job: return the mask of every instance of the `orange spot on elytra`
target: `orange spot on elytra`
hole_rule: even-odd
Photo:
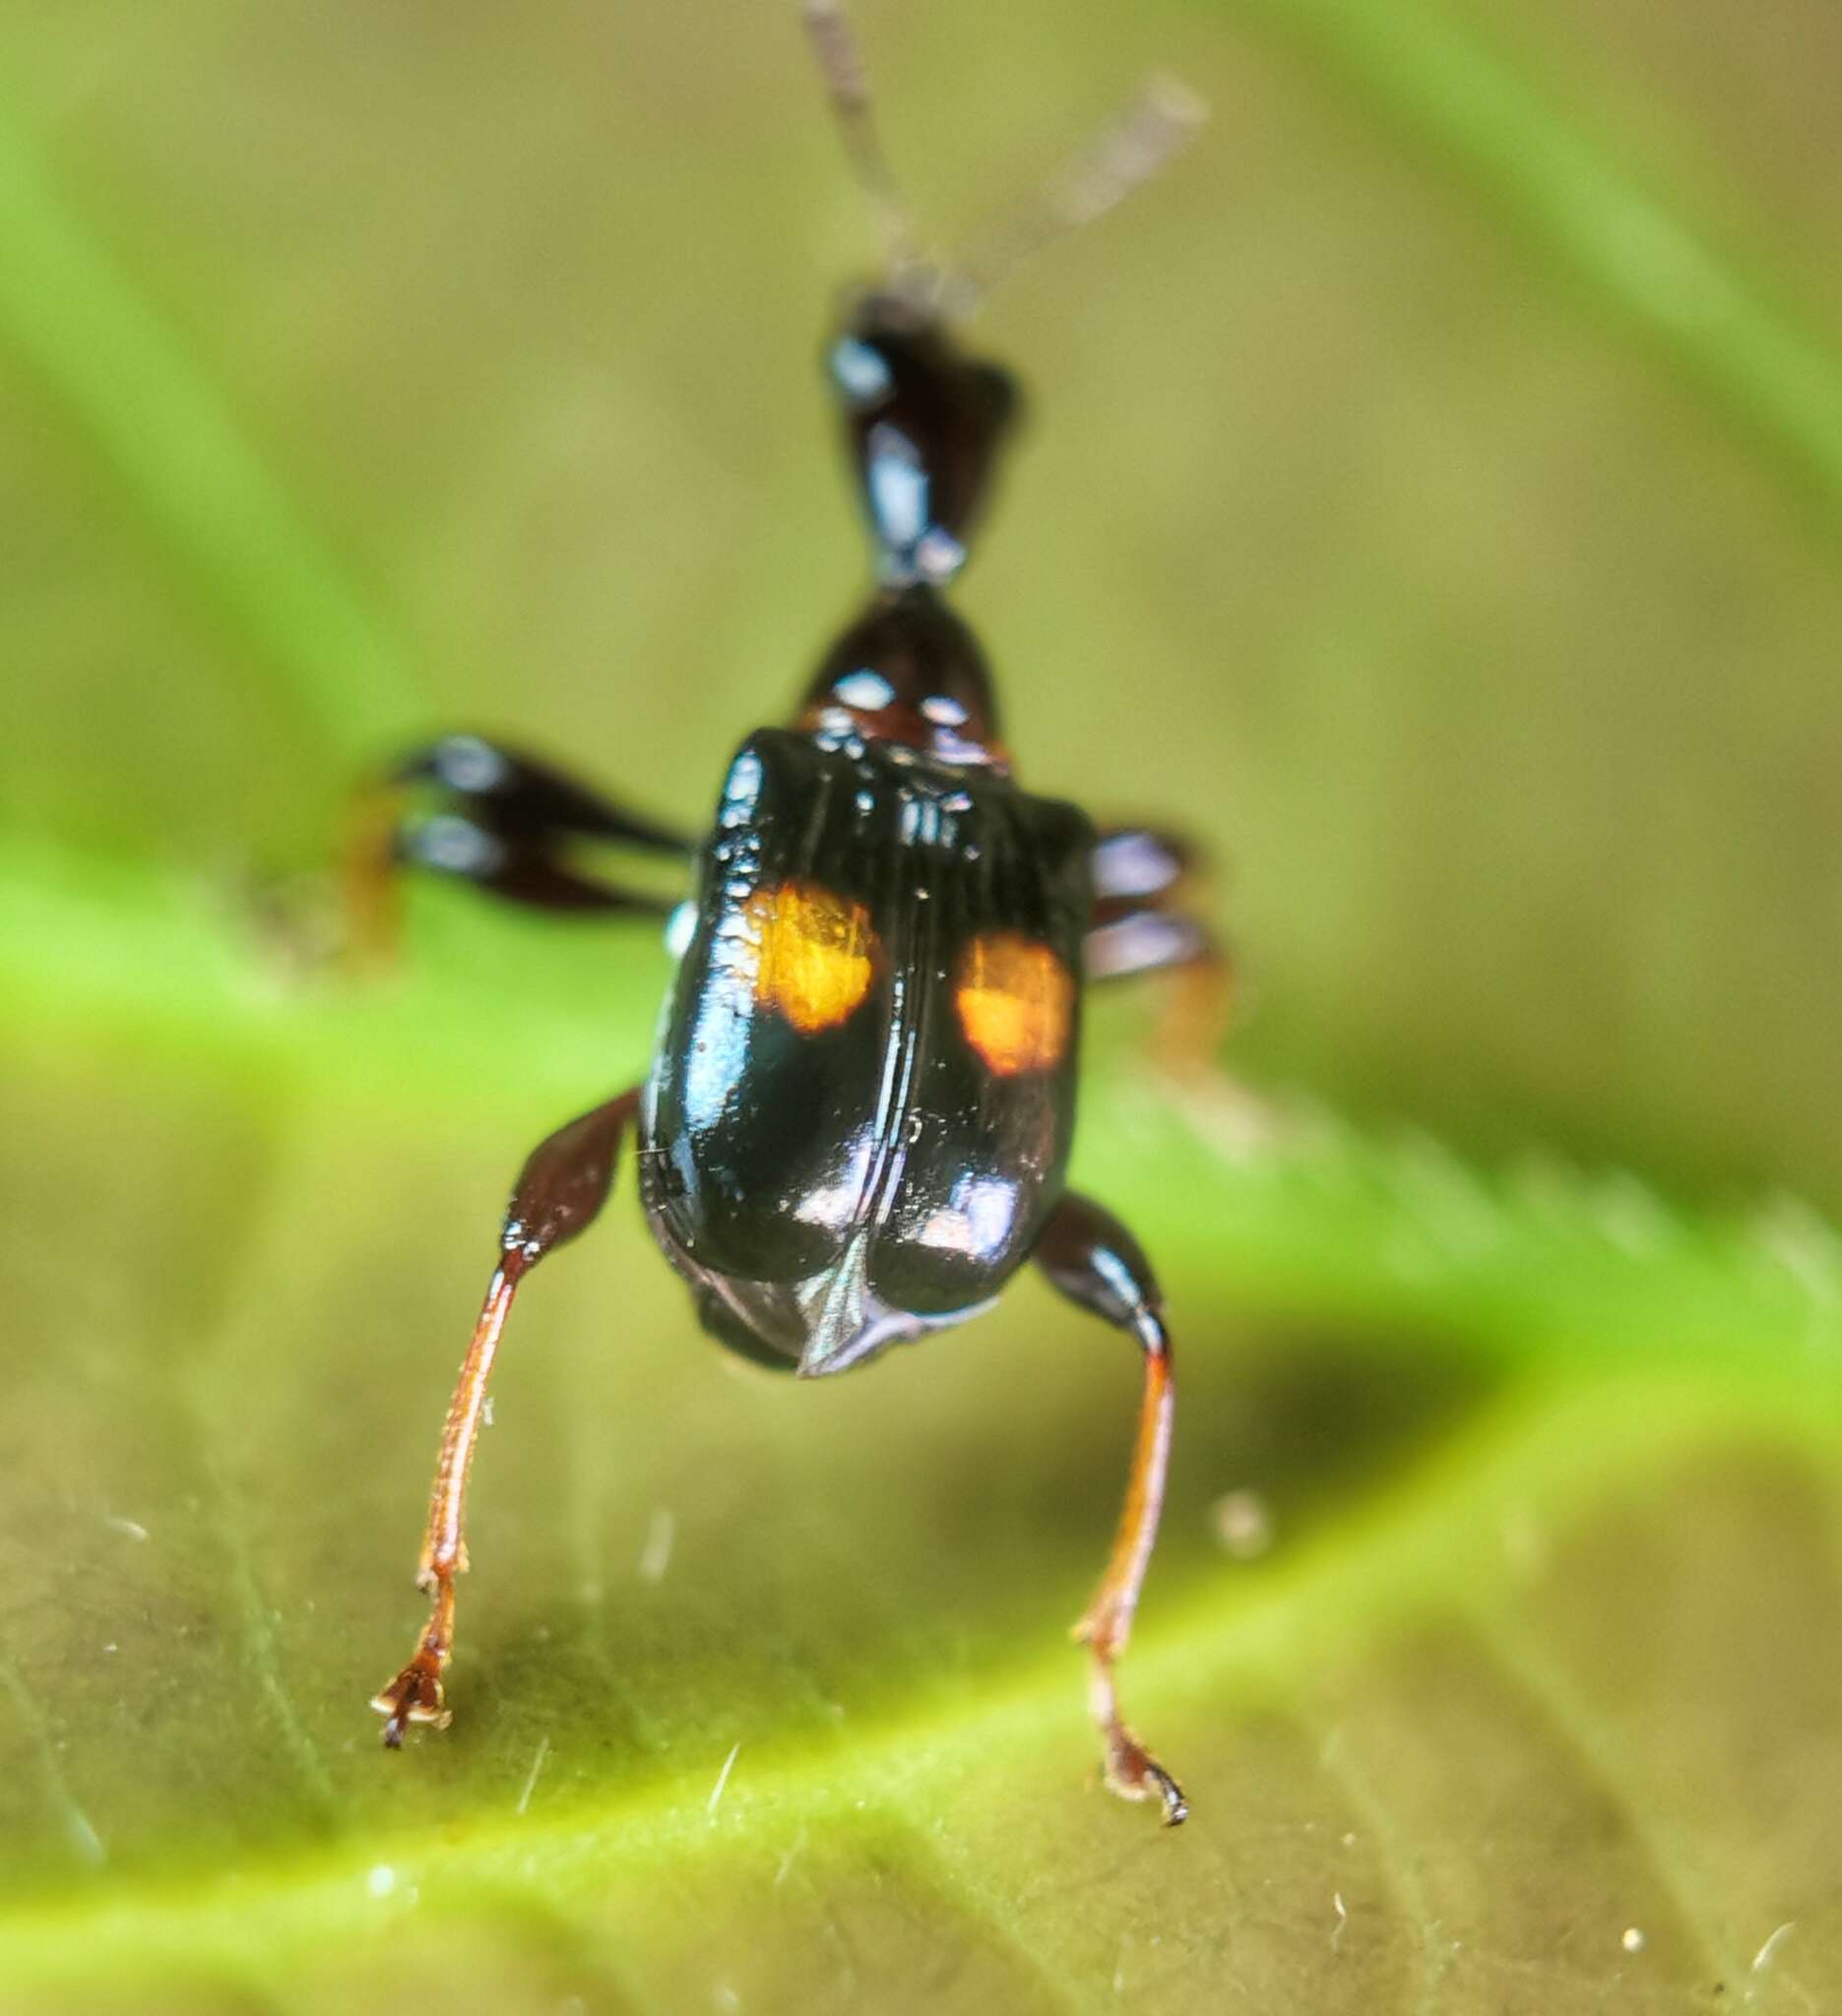
[[[800,1034],[811,1035],[842,1023],[863,1001],[872,977],[875,937],[864,907],[811,882],[793,880],[752,892],[742,909],[758,951],[754,981],[755,1000],[780,1012]]]
[[[1004,1077],[1052,1069],[1064,1056],[1070,1032],[1075,994],[1074,977],[1048,947],[1015,932],[998,932],[974,938],[962,955],[955,986],[955,1004],[968,1041],[994,1076]]]

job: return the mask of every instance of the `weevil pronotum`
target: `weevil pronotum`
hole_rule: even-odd
[[[812,674],[791,727],[757,730],[732,758],[701,845],[622,809],[539,762],[465,734],[438,739],[392,770],[390,789],[434,789],[438,809],[369,822],[353,852],[353,902],[376,918],[395,865],[431,868],[527,907],[642,916],[666,914],[677,965],[650,1076],[543,1141],[516,1180],[491,1280],[446,1420],[418,1578],[433,1606],[411,1661],[374,1699],[393,1748],[410,1723],[447,1724],[442,1677],[452,1653],[465,1493],[492,1363],[515,1292],[535,1264],[594,1221],[632,1143],[645,1217],[710,1334],[750,1358],[808,1377],[837,1373],[984,1310],[1027,1260],[1071,1300],[1132,1336],[1143,1354],[1142,1410],[1121,1523],[1102,1582],[1075,1632],[1091,1656],[1091,1702],[1112,1790],[1186,1817],[1178,1784],[1122,1723],[1114,1685],[1160,1517],[1173,1417],[1172,1357],[1159,1289],[1135,1238],[1101,1205],[1066,1188],[1083,984],[1161,969],[1221,976],[1218,948],[1181,906],[1182,845],[1146,828],[1099,830],[1074,805],[1029,794],[1014,780],[984,653],[942,595],[963,565],[1019,404],[1011,375],[963,349],[957,330],[998,270],[1052,233],[1108,208],[1172,153],[1198,115],[1178,87],[1155,85],[979,258],[942,269],[924,262],[876,138],[859,56],[836,0],[807,0],[803,11],[848,153],[883,227],[885,272],[843,310],[824,356],[875,559],[874,589]],[[675,906],[590,876],[574,858],[583,841],[681,856],[695,865],[695,895]]]

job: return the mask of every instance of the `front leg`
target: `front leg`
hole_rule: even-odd
[[[1102,1206],[1069,1192],[1050,1215],[1033,1255],[1051,1285],[1082,1307],[1137,1337],[1143,1354],[1145,1379],[1139,1426],[1123,1510],[1107,1569],[1073,1635],[1090,1648],[1090,1705],[1105,1747],[1107,1784],[1118,1795],[1136,1800],[1155,1797],[1162,1802],[1164,1824],[1175,1827],[1187,1817],[1188,1806],[1178,1784],[1121,1721],[1113,1666],[1125,1648],[1157,1532],[1164,1495],[1174,1413],[1174,1390],[1170,1345],[1162,1314],[1162,1296],[1144,1254],[1131,1234]]]
[[[446,1418],[416,1582],[432,1599],[431,1614],[411,1660],[371,1704],[386,1720],[382,1738],[389,1748],[399,1747],[408,1722],[447,1726],[441,1676],[453,1650],[456,1576],[469,1566],[464,1537],[465,1493],[498,1343],[520,1280],[547,1253],[587,1228],[606,1202],[622,1144],[638,1109],[637,1089],[590,1111],[551,1135],[530,1156],[514,1189],[501,1237],[501,1251]]]
[[[348,816],[342,853],[342,880],[349,940],[357,958],[374,962],[394,949],[399,932],[396,879],[400,869],[415,868],[464,881],[509,904],[555,913],[663,916],[671,902],[586,871],[576,858],[585,845],[687,859],[692,848],[685,837],[614,802],[535,757],[458,732],[413,750],[356,793]],[[412,809],[433,793],[434,809]]]

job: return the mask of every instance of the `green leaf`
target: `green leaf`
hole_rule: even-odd
[[[519,1308],[481,1456],[450,1732],[384,1755],[363,1698],[407,1649],[420,1607],[407,1578],[445,1383],[485,1263],[503,1175],[550,1114],[507,1033],[544,1029],[543,973],[520,972],[470,1037],[443,979],[409,977],[357,998],[262,988],[183,893],[66,875],[58,942],[11,931],[5,1172],[14,1330],[40,1347],[9,1357],[0,1515],[11,1554],[3,1619],[0,1994],[10,2007],[373,2007],[418,1990],[485,2006],[1217,2007],[1226,1988],[1248,2006],[1696,2009],[1724,1991],[1815,2007],[1842,1941],[1825,1867],[1839,1769],[1835,1248],[1811,1220],[1697,1226],[1628,1182],[1594,1187],[1548,1165],[1493,1186],[1420,1140],[1387,1145],[1304,1119],[1254,1152],[1116,1062],[1089,1102],[1083,1173],[1138,1207],[1181,1312],[1180,1458],[1125,1698],[1187,1782],[1196,1817],[1175,1836],[1097,1791],[1077,1654],[1059,1640],[1103,1553],[1130,1432],[1130,1354],[1027,1284],[997,1316],[855,1379],[809,1389],[734,1366],[707,1344],[629,1215],[542,1274]],[[153,919],[201,956],[125,992],[78,955],[133,949]],[[1272,1547],[1246,1562],[1222,1543],[1228,1493],[1271,1526]],[[642,984],[597,1030],[606,1056],[643,1050]]]
[[[9,1240],[0,1438],[0,2007],[12,2011],[923,2010],[1817,2012],[1842,1995],[1841,1245],[1800,1192],[1838,1197],[1834,501],[1842,476],[1834,93],[1814,23],[1758,28],[1707,5],[1608,16],[1323,0],[1160,9],[871,10],[894,150],[955,227],[1157,58],[1180,62],[1222,113],[1197,155],[1120,224],[1020,276],[988,319],[1041,410],[966,602],[991,640],[1030,782],[1190,823],[1238,867],[1225,907],[1253,983],[1245,1069],[1319,1096],[1179,1095],[1141,1066],[1137,1010],[1099,1005],[1076,1173],[1140,1229],[1170,1289],[1181,1367],[1176,1473],[1122,1692],[1193,1800],[1177,1834],[1101,1792],[1069,1623],[1107,1548],[1132,1430],[1131,1352],[1025,1280],[989,1319],[812,1389],[739,1367],[704,1340],[627,1200],[520,1300],[479,1460],[449,1731],[385,1756],[366,1703],[420,1622],[411,1573],[436,1432],[512,1169],[541,1132],[645,1069],[664,955],[418,896],[402,972],[355,987],[318,962],[311,882],[352,774],[421,724],[497,724],[687,819],[702,817],[726,749],[791,692],[860,570],[823,455],[809,358],[822,301],[867,238],[779,11],[704,26],[645,10],[262,10],[199,0],[132,22],[30,8],[0,20],[0,1195]]]

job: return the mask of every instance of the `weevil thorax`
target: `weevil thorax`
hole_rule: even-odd
[[[808,683],[797,718],[798,726],[834,742],[851,736],[898,745],[946,766],[977,768],[1007,777],[1010,763],[999,737],[996,702],[988,663],[972,631],[944,602],[930,585],[919,582],[881,588],[831,646]]]

